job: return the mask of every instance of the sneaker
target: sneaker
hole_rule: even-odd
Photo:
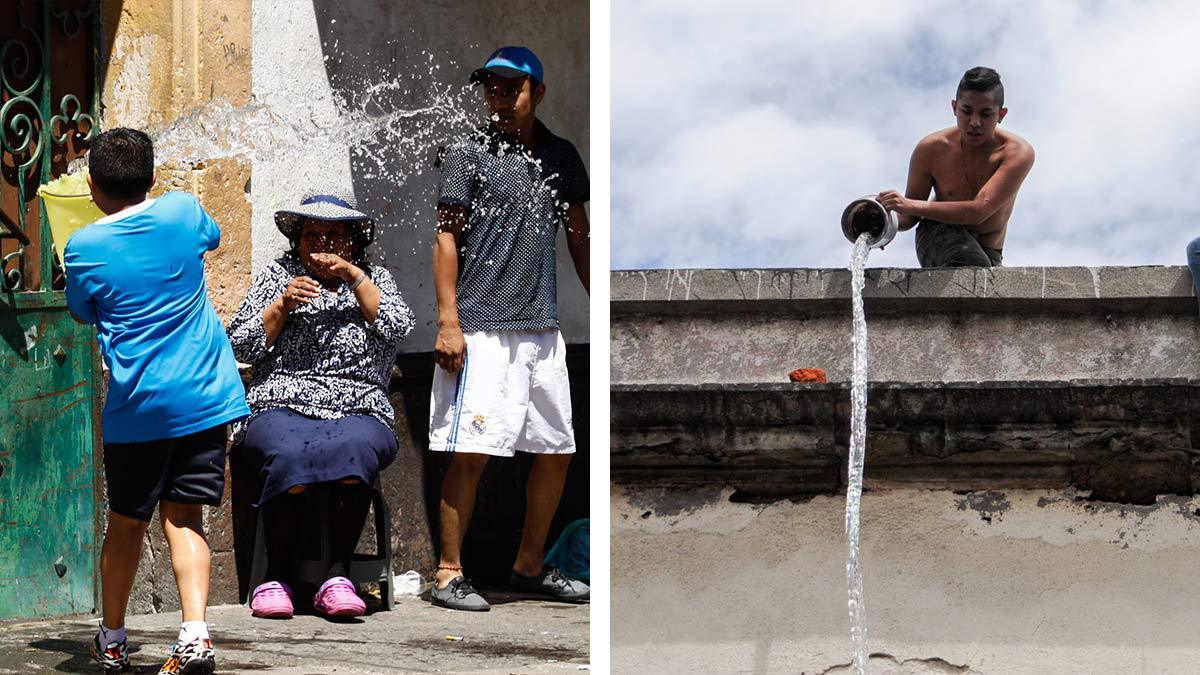
[[[88,647],[92,659],[101,665],[106,675],[125,672],[131,669],[126,640],[110,643],[105,647],[101,647],[98,633]]]
[[[463,576],[458,576],[450,581],[444,588],[438,588],[435,582],[431,591],[431,600],[434,605],[451,609],[469,611],[490,611],[490,605],[471,585]]]
[[[172,649],[172,653],[159,671],[159,675],[212,675],[215,670],[215,652],[213,648],[211,639],[195,640],[185,645],[175,644]]]
[[[353,617],[362,616],[365,612],[365,603],[358,595],[354,585],[348,578],[339,576],[328,579],[321,586],[314,597],[313,604],[314,609],[324,615],[334,617]]]
[[[250,604],[253,616],[261,618],[284,619],[289,619],[293,617],[294,609],[291,597],[291,589],[285,584],[275,581],[271,581],[262,584],[254,589]]]
[[[564,576],[557,567],[546,566],[540,574],[530,577],[523,576],[513,571],[510,577],[510,585],[516,590],[523,592],[549,596],[555,599],[571,602],[585,603],[590,601],[590,587],[582,581]]]

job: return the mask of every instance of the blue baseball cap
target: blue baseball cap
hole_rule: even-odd
[[[543,83],[543,67],[537,56],[529,48],[522,46],[504,46],[494,52],[486,61],[482,67],[473,71],[470,77],[470,82],[475,83],[480,82],[485,74],[490,72],[508,78],[524,76],[528,76],[539,83]]]

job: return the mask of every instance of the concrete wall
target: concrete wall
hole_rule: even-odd
[[[253,5],[252,17],[253,89],[255,100],[273,109],[308,118],[319,128],[336,123],[337,112],[333,91],[325,71],[325,55],[319,37],[316,14],[312,0],[257,0]],[[287,248],[287,242],[274,225],[273,212],[279,209],[298,204],[306,188],[319,182],[348,187],[352,185],[349,153],[346,148],[313,143],[305,153],[269,161],[258,159],[253,163],[254,177],[251,193],[253,204],[253,267],[257,272]]]
[[[428,3],[424,2],[350,3],[327,0],[257,0],[253,7],[254,99],[288,116],[313,119],[315,129],[337,124],[338,102],[356,102],[366,84],[397,81],[404,86],[389,94],[388,109],[414,109],[427,105],[433,88],[465,86],[469,75],[498,45],[514,43],[530,46],[546,66],[547,95],[537,114],[551,129],[575,143],[586,163],[589,156],[589,3],[522,0],[515,3]],[[389,268],[417,318],[417,327],[403,344],[398,376],[392,382],[401,452],[395,464],[383,474],[384,487],[393,515],[397,571],[416,569],[428,574],[436,563],[431,532],[436,530],[436,502],[443,469],[442,459],[427,454],[429,388],[432,378],[432,348],[436,333],[436,300],[432,283],[431,254],[438,174],[433,165],[438,145],[482,120],[481,98],[471,92],[464,100],[471,121],[456,129],[435,128],[418,146],[421,154],[409,157],[410,147],[384,148],[382,166],[350,153],[344,145],[313,143],[307,152],[255,161],[252,196],[255,270],[277,256],[287,245],[273,224],[273,211],[298,202],[306,187],[330,183],[353,188],[362,210],[376,217],[378,236],[371,255]],[[516,547],[523,510],[524,462],[492,462],[482,481],[476,513],[463,548],[474,579],[504,581]],[[569,361],[579,447],[551,538],[573,518],[586,517],[588,493],[587,390],[588,303],[560,233],[558,275],[559,313],[564,335],[571,344]]]
[[[224,99],[237,106],[251,101],[250,3],[245,0],[178,0],[170,3],[106,2],[102,5],[102,54],[108,54],[101,91],[102,128],[121,126],[150,129],[164,125],[185,112],[205,105],[209,100]],[[205,164],[161,167],[153,195],[170,190],[185,190],[197,195],[207,210],[222,227],[221,247],[206,257],[210,296],[222,318],[232,315],[249,286],[251,271],[251,209],[246,193],[250,178],[250,163],[240,160],[221,160]]]
[[[179,0],[160,3],[103,1],[101,58],[103,127],[157,128],[216,99],[237,106],[260,103],[307,129],[328,127],[337,121],[336,97],[353,96],[358,81],[385,79],[395,70],[428,64],[424,51],[435,55],[447,82],[460,81],[500,43],[529,44],[545,61],[549,92],[539,115],[552,129],[575,142],[586,162],[588,155],[588,3],[523,2],[514,4],[345,3],[322,0]],[[222,227],[222,247],[207,256],[209,293],[221,317],[227,319],[241,302],[253,274],[282,251],[287,244],[273,225],[273,211],[297,203],[307,187],[330,184],[354,188],[362,209],[376,216],[381,232],[373,254],[390,267],[421,326],[404,346],[419,360],[392,384],[411,399],[428,398],[427,358],[432,349],[436,322],[429,264],[436,174],[432,169],[435,146],[424,160],[430,170],[403,185],[381,180],[354,162],[345,146],[314,143],[299,152],[264,160],[229,159],[160,168],[155,195],[170,189],[193,191]],[[439,469],[423,453],[427,410],[414,406],[426,419],[410,419],[404,394],[395,394],[402,451],[396,465],[384,475],[384,489],[392,511],[397,567],[431,572],[433,551],[426,504],[434,498]],[[507,498],[505,510],[482,509],[472,540],[481,577],[499,576],[481,553],[498,547],[507,556],[512,533],[508,525],[522,517],[511,486],[523,486],[522,466],[491,469],[481,492],[481,503]],[[129,611],[174,611],[179,607],[168,553],[158,525],[149,532]],[[221,508],[205,513],[213,553],[212,603],[236,602],[237,589],[229,499]],[[560,237],[559,298],[564,333],[572,343],[587,342],[587,302]],[[555,532],[570,518],[586,515],[588,476],[586,442],[576,463]],[[581,394],[576,406],[586,408],[586,345],[573,345],[572,386]]]
[[[1184,267],[1018,268],[943,270],[869,269],[864,293],[872,380],[898,382],[1200,377],[1200,331],[1196,331],[1196,305],[1189,272]],[[850,276],[847,270],[664,270],[617,272],[611,276],[613,384],[785,382],[794,368],[824,368],[831,382],[850,380]]]
[[[1200,587],[1195,582],[1195,562],[1200,552],[1200,499],[1169,497],[1150,507],[1091,502],[1072,492],[1016,490],[977,493],[901,489],[866,493],[862,508],[862,553],[868,637],[873,675],[1084,673],[1139,674],[1194,673],[1200,653],[1193,630],[1200,613]],[[614,673],[675,672],[849,674],[851,658],[845,572],[844,501],[840,496],[816,497],[806,503],[730,504],[727,493],[665,493],[643,489],[615,488],[612,506],[612,668]]]
[[[176,0],[172,2],[102,2],[100,54],[108,56],[101,69],[104,78],[101,91],[102,127],[128,126],[145,129],[158,127],[213,99],[225,99],[237,106],[251,101],[250,3],[246,0]],[[251,166],[247,161],[230,159],[195,165],[159,167],[154,195],[170,190],[192,191],[223,229],[220,248],[206,257],[209,295],[222,318],[228,318],[240,303],[251,280],[251,207],[247,197]],[[160,528],[156,523],[149,531],[129,608],[131,612],[177,611],[178,598],[167,548]],[[228,501],[221,509],[205,511],[213,562],[211,603],[236,602],[237,590]]]
[[[313,115],[326,123],[335,114],[334,99],[352,100],[361,95],[364,84],[392,80],[404,83],[405,92],[396,92],[391,101],[398,108],[426,105],[431,81],[457,88],[498,45],[525,44],[537,52],[546,69],[547,95],[537,114],[553,131],[574,142],[587,163],[589,155],[589,31],[587,1],[520,0],[514,3],[432,3],[424,2],[348,3],[331,0],[259,0],[254,7],[254,92],[257,99],[294,115]],[[390,157],[382,167],[352,157],[345,147],[313,147],[314,152],[254,164],[254,260],[256,269],[283,250],[285,243],[274,227],[271,214],[283,205],[295,204],[307,186],[329,182],[352,186],[364,211],[376,217],[379,231],[374,255],[388,266],[417,316],[418,327],[402,348],[406,352],[430,352],[436,335],[436,307],[432,281],[431,254],[438,172],[433,168],[438,142],[422,144],[422,157]],[[588,342],[587,301],[560,234],[558,277],[560,319],[568,342]],[[393,177],[400,172],[411,174],[401,182]],[[471,106],[477,103],[474,96],[466,97]],[[472,118],[482,121],[482,109]],[[431,76],[431,63],[438,67]]]
[[[865,294],[871,364],[862,546],[872,673],[1188,673],[1200,654],[1189,629],[1200,595],[1190,577],[1200,541],[1199,457],[1200,453],[1200,325],[1190,277],[1183,268],[1004,268],[993,270],[869,270]],[[849,274],[842,270],[653,270],[612,274],[613,672],[849,673],[851,657],[845,576],[844,491],[849,424],[850,322]],[[830,384],[789,384],[786,374],[796,367],[825,367]]]

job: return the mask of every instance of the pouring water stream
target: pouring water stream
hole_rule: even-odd
[[[846,496],[845,525],[848,552],[846,565],[851,636],[854,646],[854,672],[858,675],[865,675],[869,654],[867,644],[864,597],[859,545],[861,500],[865,454],[867,382],[866,324],[862,296],[865,281],[864,268],[871,246],[872,235],[864,232],[855,242],[851,258],[853,327],[852,342],[853,370],[851,392],[852,411]]]

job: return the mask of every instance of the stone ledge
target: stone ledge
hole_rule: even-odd
[[[871,383],[868,399],[867,488],[895,484],[965,490],[1076,487],[1104,500],[1151,504],[1158,494],[1192,494],[1200,473],[1193,460],[1200,455],[1200,380],[1187,378],[1131,380],[1085,379],[1062,381],[915,383]],[[611,471],[614,482],[679,487],[732,486],[742,499],[757,500],[834,493],[844,488],[850,407],[846,384],[753,383],[742,385],[619,385],[613,386]]]
[[[1146,266],[1138,267],[1020,267],[932,269],[868,268],[863,298],[869,309],[880,311],[921,308],[968,309],[975,311],[1043,310],[1053,308],[1196,312],[1196,304],[1190,272],[1184,266]],[[845,269],[688,269],[680,270],[634,270],[613,272],[609,278],[613,313],[739,311],[751,308],[775,312],[781,309],[819,311],[849,307],[851,273]]]

